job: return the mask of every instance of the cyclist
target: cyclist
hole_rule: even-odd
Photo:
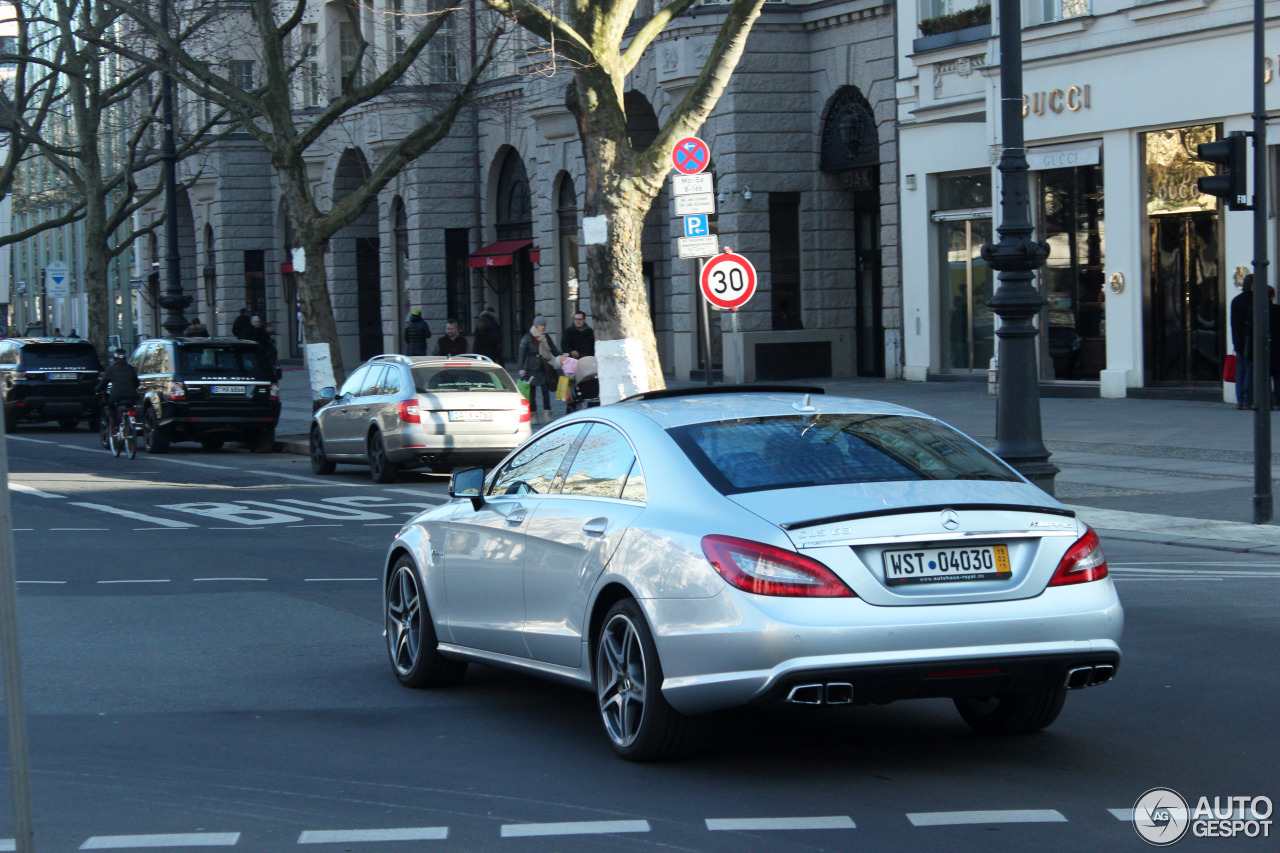
[[[119,405],[136,403],[138,398],[139,378],[135,369],[127,362],[125,349],[117,349],[112,354],[112,359],[100,379],[96,390],[100,393],[105,393],[105,405],[110,418],[110,427],[113,432],[117,428],[119,420]]]

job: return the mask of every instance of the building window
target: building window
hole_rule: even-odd
[[[429,58],[430,78],[432,83],[452,83],[458,81],[458,68],[455,21],[457,16],[451,14],[432,38],[427,48]],[[430,0],[429,11],[434,14],[442,14],[456,7],[456,0]]]
[[[245,284],[245,305],[250,308],[251,313],[262,317],[265,324],[267,319],[266,312],[265,252],[261,250],[250,250],[243,253]]]
[[[470,334],[471,328],[470,280],[468,268],[469,244],[469,230],[465,228],[445,229],[446,269],[446,315],[457,320],[460,332]]]
[[[560,284],[563,289],[564,307],[564,317],[571,317],[579,308],[581,282],[578,275],[579,255],[578,224],[578,213],[576,196],[570,179],[566,176],[561,182],[558,194],[557,207],[558,255]]]
[[[388,0],[390,40],[391,61],[397,61],[402,57],[405,51],[407,43],[405,34],[406,30],[405,24],[406,18],[404,7],[404,0]]]
[[[795,330],[803,328],[801,313],[800,214],[800,197],[798,193],[769,193],[770,265],[772,330]]]
[[[1025,11],[1026,25],[1034,25],[1090,15],[1090,0],[1026,0]]]
[[[321,106],[321,76],[319,62],[318,24],[313,23],[301,24],[304,56],[303,80],[304,92],[303,98],[305,106],[312,107]]]
[[[987,304],[993,294],[993,274],[980,254],[982,245],[992,242],[991,177],[989,171],[970,175],[940,176],[937,182],[938,203],[933,216],[937,231],[936,240],[938,254],[940,367],[947,372],[985,371],[994,353],[994,314]]]
[[[338,23],[341,72],[344,82],[350,79],[350,85],[355,86],[359,85],[360,79],[358,64],[360,54],[361,40],[355,25],[351,20],[343,20]]]
[[[232,60],[228,62],[229,72],[229,79],[232,84],[244,90],[248,91],[255,88],[254,67],[254,60]]]

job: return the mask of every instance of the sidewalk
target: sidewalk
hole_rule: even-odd
[[[1054,494],[1090,524],[1112,538],[1206,547],[1239,552],[1280,553],[1280,525],[1253,525],[1253,414],[1224,403],[1187,400],[1105,399],[1096,398],[1048,398],[1041,400],[1042,433],[1053,463],[1060,467]],[[951,424],[990,448],[995,446],[995,397],[988,394],[985,383],[823,379],[785,384],[808,384],[824,387],[829,394],[886,401],[922,411]],[[312,405],[305,368],[286,365],[281,383],[282,414],[276,436],[288,452],[306,454]],[[1272,448],[1280,451],[1280,414],[1272,414]],[[671,386],[696,386],[701,383],[671,382]]]

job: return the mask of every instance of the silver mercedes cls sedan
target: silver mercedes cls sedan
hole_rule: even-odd
[[[653,393],[569,416],[540,431],[487,474],[476,468],[454,472],[449,502],[407,521],[390,547],[383,574],[387,648],[395,676],[408,687],[457,684],[470,661],[522,669],[592,689],[608,739],[618,754],[634,761],[659,759],[695,748],[705,713],[755,702],[844,705],[929,697],[952,698],[965,722],[983,734],[1041,730],[1057,718],[1068,691],[1109,681],[1119,664],[1123,613],[1097,535],[1066,508],[963,434],[918,411],[873,401],[823,396],[820,389],[771,388],[748,391],[713,388]]]

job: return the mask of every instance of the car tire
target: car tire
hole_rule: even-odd
[[[381,433],[376,430],[370,433],[367,450],[371,477],[376,483],[389,483],[394,481],[398,473],[397,466],[386,457],[384,443]]]
[[[200,443],[203,448],[207,451],[216,451],[221,450],[224,445],[224,439],[202,439]]]
[[[973,697],[958,697],[953,700],[962,718],[976,732],[986,735],[1003,735],[1027,733],[1041,730],[1053,723],[1061,712],[1068,691],[1064,688],[1052,687],[1038,691]]]
[[[688,754],[697,740],[694,720],[672,708],[661,693],[662,668],[650,630],[638,604],[633,599],[624,599],[613,605],[604,618],[595,646],[594,665],[596,691],[601,719],[611,746],[621,758],[639,762],[660,760]]]
[[[386,631],[389,657],[393,671],[401,684],[413,688],[452,686],[462,681],[468,662],[446,658],[439,653],[437,636],[414,562],[408,556],[402,556],[393,567],[386,590]]]
[[[327,458],[324,448],[322,435],[318,427],[313,427],[310,434],[310,456],[313,473],[317,475],[326,475],[333,474],[337,466]]]
[[[154,408],[148,408],[144,416],[144,440],[145,448],[149,454],[161,454],[168,450],[170,443],[170,438],[167,432],[159,426]]]

